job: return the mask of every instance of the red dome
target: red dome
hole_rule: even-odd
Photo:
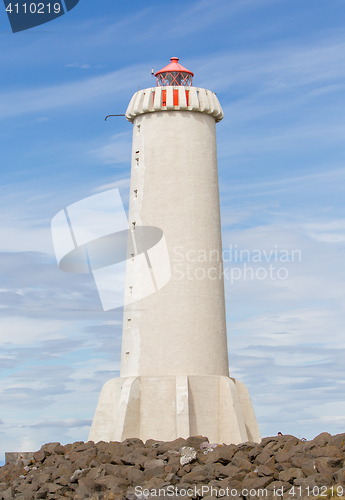
[[[180,58],[174,57],[171,58],[171,63],[156,73],[155,75],[157,78],[157,86],[188,86],[192,85],[192,78],[194,75],[193,73],[178,63],[179,59]]]

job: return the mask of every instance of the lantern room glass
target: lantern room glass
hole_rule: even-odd
[[[157,77],[157,86],[192,86],[192,74],[185,72],[177,72],[173,71],[169,72],[160,73]]]

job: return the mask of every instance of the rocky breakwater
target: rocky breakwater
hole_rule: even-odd
[[[43,445],[39,451],[31,454],[8,454],[6,465],[0,468],[0,499],[23,499],[27,500],[72,498],[78,500],[142,500],[150,498],[188,498],[209,500],[219,497],[250,500],[265,498],[271,499],[324,498],[333,496],[339,499],[345,496],[345,433],[334,436],[324,432],[311,441],[304,442],[293,436],[265,437],[260,444],[248,442],[240,445],[224,445],[210,444],[205,437],[194,437],[167,442],[149,440],[145,443],[138,439],[128,439],[121,443],[115,442],[108,443],[78,442],[63,446],[57,442]]]

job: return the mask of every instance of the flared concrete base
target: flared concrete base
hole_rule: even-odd
[[[163,441],[170,441],[180,437],[186,438],[193,435],[207,436],[211,442],[228,444],[233,443],[237,444],[248,441],[261,442],[261,437],[248,391],[244,384],[232,378],[221,376],[186,376],[138,377],[112,379],[104,385],[99,400],[89,437],[93,441],[122,441],[127,438],[136,437],[144,441],[150,438]]]

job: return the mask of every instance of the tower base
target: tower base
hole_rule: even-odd
[[[208,437],[210,442],[230,444],[237,444],[248,441],[261,442],[261,436],[247,388],[244,384],[235,379],[224,376],[179,376],[142,376],[112,379],[103,386],[88,440],[96,442],[122,441],[127,438],[136,437],[143,440],[152,439],[164,441],[171,441],[179,437],[186,438],[193,435],[203,435]]]

